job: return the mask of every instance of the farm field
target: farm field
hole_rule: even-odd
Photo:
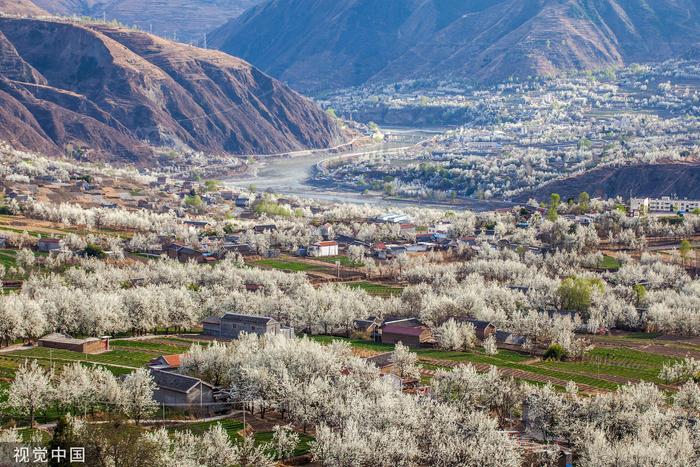
[[[266,259],[255,261],[253,264],[267,268],[295,272],[302,272],[323,269],[322,267],[309,264],[300,261],[276,259]]]
[[[154,339],[140,340],[135,340],[115,339],[110,342],[110,347],[113,349],[132,351],[132,350],[157,353],[158,355],[163,354],[177,354],[185,351],[191,346],[187,343],[183,342],[175,342],[167,341],[164,339],[152,338]]]
[[[500,349],[498,354],[493,356],[485,354],[482,349],[478,347],[468,352],[455,352],[432,349],[413,349],[423,370],[422,374],[429,379],[437,370],[453,368],[460,364],[472,364],[482,371],[486,371],[490,366],[494,366],[518,380],[543,384],[549,382],[556,386],[563,387],[570,380],[580,385],[582,392],[612,391],[629,382],[647,381],[662,384],[658,377],[659,372],[665,363],[676,362],[678,358],[637,350],[622,348],[595,348],[587,353],[582,361],[544,361],[540,358],[508,350]],[[366,341],[325,336],[314,336],[313,339],[322,343],[328,343],[336,339],[349,342],[351,346],[363,352],[387,352],[393,350],[393,345],[375,343]]]
[[[45,237],[49,236],[58,237],[63,237],[71,233],[82,235],[86,235],[89,233],[126,238],[131,238],[134,233],[127,230],[121,230],[103,227],[90,229],[75,227],[71,227],[61,224],[35,219],[31,219],[23,216],[5,215],[0,215],[0,231],[6,231],[21,234],[26,231],[31,237]]]
[[[168,428],[169,432],[182,431],[190,431],[196,435],[200,435],[206,432],[212,425],[221,424],[222,428],[226,431],[229,437],[233,441],[240,441],[242,438],[239,433],[244,427],[243,422],[235,419],[228,419],[218,421],[187,423]],[[309,444],[315,439],[307,434],[299,433],[300,437],[300,442],[294,452],[294,456],[299,456],[309,452]],[[257,444],[266,443],[272,441],[273,431],[256,431],[254,435]]]
[[[340,263],[341,266],[348,267],[362,267],[364,264],[351,261],[347,256],[343,255],[337,255],[339,256],[321,257],[313,259],[315,260],[330,263],[335,266],[336,261]]]
[[[400,295],[404,288],[397,287],[393,287],[381,284],[374,283],[362,281],[363,282],[355,282],[345,283],[348,287],[353,288],[360,289],[364,290],[371,295],[384,296]]]
[[[608,255],[604,255],[601,261],[598,266],[600,269],[615,270],[620,269],[621,265],[620,261],[616,258]]]
[[[142,366],[149,362],[154,356],[153,354],[134,350],[124,350],[118,349],[100,354],[87,354],[58,349],[51,349],[43,347],[36,347],[26,350],[19,350],[2,354],[2,356],[23,360],[32,358],[37,360],[44,361],[83,362],[110,365],[131,368],[137,368]]]
[[[7,269],[11,268],[16,266],[16,258],[17,250],[9,249],[0,249],[0,263]]]

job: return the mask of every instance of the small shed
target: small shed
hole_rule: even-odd
[[[64,245],[63,240],[56,238],[50,238],[40,238],[37,243],[38,251],[43,252],[49,252],[62,249]]]
[[[37,340],[40,347],[52,348],[90,354],[94,354],[109,351],[109,336],[104,336],[99,338],[95,337],[81,339],[77,339],[65,334],[55,333],[51,333]]]
[[[480,320],[472,319],[468,319],[464,321],[470,323],[475,327],[477,339],[483,340],[496,333],[497,328],[491,322]]]
[[[322,241],[316,243],[309,246],[307,250],[307,256],[318,257],[338,256],[338,243],[335,241]]]
[[[214,402],[214,390],[213,386],[197,378],[180,374],[174,372],[155,369],[151,369],[151,374],[157,386],[153,396],[156,401],[167,407],[172,407],[183,411],[200,414],[200,415],[209,414],[213,412],[211,404]]]
[[[382,328],[382,343],[393,344],[400,342],[410,347],[417,347],[434,344],[435,340],[430,329],[424,326],[419,326],[411,327],[396,325],[387,325]]]

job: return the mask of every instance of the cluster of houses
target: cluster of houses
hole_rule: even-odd
[[[225,388],[219,388],[208,382],[183,373],[182,366],[185,354],[160,355],[149,362],[148,367],[156,385],[154,399],[163,406],[203,416],[210,416],[230,410],[229,396]],[[436,346],[436,340],[431,330],[416,318],[394,317],[390,316],[382,318],[372,316],[362,320],[355,320],[355,336],[381,343],[390,344],[402,343],[413,348]],[[221,340],[237,339],[241,333],[252,333],[260,336],[281,335],[291,338],[295,335],[293,328],[283,326],[279,321],[272,317],[231,313],[226,313],[221,316],[211,316],[202,321],[202,337],[206,339]],[[72,351],[87,354],[96,354],[110,351],[109,336],[86,338],[74,338],[65,334],[53,333],[40,338],[37,343],[42,347]],[[392,370],[393,365],[392,352],[382,354],[369,356],[365,359],[379,368],[383,377],[387,378],[399,391],[421,391],[419,379],[400,378]],[[492,323],[471,319],[465,319],[473,324],[478,338],[482,340],[492,335],[496,338],[499,347],[517,350],[523,345],[525,339],[497,329]]]
[[[356,336],[379,343],[390,344],[396,344],[400,342],[407,346],[415,348],[426,347],[433,347],[437,345],[437,341],[431,329],[422,323],[418,318],[412,317],[407,318],[388,316],[383,318],[371,316],[366,319],[355,320],[354,325]],[[526,338],[499,329],[491,322],[469,318],[464,318],[460,321],[471,323],[474,327],[477,339],[483,340],[493,335],[499,347],[515,350],[522,350],[522,346],[525,342]]]

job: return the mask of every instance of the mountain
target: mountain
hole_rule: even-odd
[[[674,196],[683,198],[696,199],[700,198],[700,165],[696,160],[686,162],[673,162],[654,164],[646,164],[596,169],[577,176],[551,182],[535,190],[524,193],[514,198],[515,202],[526,202],[531,198],[547,201],[552,193],[558,193],[565,200],[569,198],[576,198],[581,192],[586,191],[593,197],[612,198],[618,196],[625,198],[632,196],[657,198],[663,196]]]
[[[32,16],[47,15],[48,12],[40,8],[29,0],[0,0],[0,13],[15,15],[25,15]]]
[[[33,149],[55,154],[64,152],[68,145],[91,148],[100,157],[144,161],[154,153],[152,147],[190,148],[211,153],[267,154],[312,147],[327,147],[340,140],[340,133],[334,121],[311,101],[241,60],[218,51],[206,50],[168,41],[146,33],[101,25],[6,17],[0,19],[0,139],[8,140],[20,148]]]
[[[572,69],[592,69],[629,63],[657,61],[683,55],[700,43],[700,2],[692,0],[397,0],[268,0],[213,31],[210,42],[213,46],[249,61],[263,70],[301,90],[316,91],[380,81],[393,82],[408,79],[455,77],[484,82],[496,82],[512,76],[549,75]]]
[[[34,0],[37,5],[54,14],[65,16],[77,15],[117,21],[130,27],[135,26],[144,31],[151,31],[155,34],[170,38],[174,37],[186,43],[192,41],[196,44],[203,45],[203,35],[223,24],[259,2],[261,0]]]

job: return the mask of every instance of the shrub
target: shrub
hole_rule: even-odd
[[[100,246],[93,244],[88,244],[84,250],[84,252],[87,257],[100,258],[104,258],[106,255],[104,251]]]
[[[552,360],[561,361],[566,356],[566,352],[563,347],[559,344],[550,344],[544,354],[544,360]]]

